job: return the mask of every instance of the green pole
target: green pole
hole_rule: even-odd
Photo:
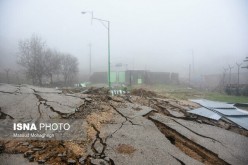
[[[108,20],[108,81],[109,89],[111,89],[111,82],[110,79],[111,81],[110,77],[110,73],[111,75],[110,70],[110,23]]]

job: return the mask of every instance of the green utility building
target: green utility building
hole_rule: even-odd
[[[110,80],[112,84],[123,84],[127,85],[146,84],[178,84],[179,82],[179,77],[178,73],[162,72],[152,72],[144,70],[127,70],[125,71],[112,71],[110,76]],[[90,81],[93,83],[107,83],[107,72],[96,72],[90,77]]]

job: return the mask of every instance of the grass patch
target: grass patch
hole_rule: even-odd
[[[205,99],[207,99],[215,101],[219,101],[233,103],[248,103],[248,97],[244,96],[234,96],[218,93],[214,92],[210,92],[205,95]]]
[[[234,96],[216,92],[213,92],[201,90],[190,88],[186,86],[180,85],[166,85],[160,84],[162,85],[157,85],[149,86],[145,85],[139,86],[135,86],[132,88],[143,88],[154,91],[159,94],[169,97],[177,99],[181,99],[185,100],[192,99],[206,99],[214,101],[219,101],[233,103],[248,103],[248,97],[246,96]]]

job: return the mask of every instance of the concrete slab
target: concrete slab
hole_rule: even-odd
[[[153,115],[155,116],[151,116],[151,118],[160,122],[173,129],[189,139],[190,139],[198,144],[215,153],[222,159],[227,162],[231,164],[244,164],[244,165],[248,163],[247,151],[248,145],[248,138],[238,134],[217,127],[204,124],[200,124],[195,122],[172,118],[158,114]]]
[[[34,90],[39,93],[62,93],[62,91],[54,88],[49,88],[41,87],[33,86],[29,85],[28,87]]]
[[[0,92],[6,92],[13,93],[18,90],[18,87],[16,85],[6,84],[0,84]]]
[[[9,94],[3,93],[5,94],[0,94],[0,103],[1,111],[6,114],[12,117],[17,119],[24,118],[38,118],[40,115],[38,111],[38,107],[39,103],[36,97],[32,94],[19,94],[17,95],[13,94]]]
[[[175,116],[176,117],[184,117],[186,116],[182,113],[174,110],[167,109],[167,111],[169,111],[171,115]]]
[[[157,111],[149,107],[144,106],[137,104],[127,103],[125,108],[118,108],[119,111],[124,115],[129,117],[130,118],[134,118],[136,117],[145,115],[154,110],[155,111]]]
[[[134,110],[131,108],[118,108],[118,111],[123,113],[129,120],[138,125],[134,125],[130,122],[126,122],[122,125],[118,124],[106,124],[101,130],[100,136],[108,137],[107,140],[108,147],[105,153],[115,161],[115,164],[148,164],[146,165],[155,164],[181,164],[180,161],[186,164],[202,164],[181,152],[178,148],[171,144],[157,128],[153,123],[142,116],[147,113],[150,108],[142,106],[138,106],[143,108],[139,111]],[[127,154],[121,152],[117,148],[122,145],[126,145],[134,148],[133,153]],[[136,106],[136,105],[129,104],[129,107]],[[132,117],[136,117],[132,119]]]
[[[48,118],[56,118],[63,114],[68,114],[75,113],[76,108],[83,104],[84,104],[84,100],[76,97],[71,96],[67,96],[61,93],[61,91],[51,88],[44,88],[36,87],[28,85],[23,85],[17,86],[6,84],[0,84],[0,103],[1,111],[6,114],[16,119],[25,118],[30,118],[34,119],[41,118],[47,119]]]
[[[193,110],[187,111],[190,113],[194,114],[208,118],[215,120],[219,120],[222,116],[206,108],[202,107],[200,108],[198,108]]]

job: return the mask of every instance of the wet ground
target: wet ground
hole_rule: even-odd
[[[19,162],[19,164],[26,164],[36,162],[40,164],[111,164],[109,165],[118,164],[183,164],[248,164],[247,152],[248,144],[247,131],[225,121],[216,122],[209,119],[189,115],[186,111],[199,107],[197,104],[184,100],[177,100],[160,96],[153,92],[144,90],[134,90],[130,94],[119,96],[110,96],[105,88],[75,89],[61,89],[43,88],[26,85],[13,86],[15,85],[0,84],[0,95],[1,121],[20,118],[45,119],[52,119],[56,118],[84,120],[85,126],[77,128],[86,134],[81,140],[73,141],[64,140],[50,141],[24,140],[15,141],[6,139],[2,139],[0,143],[0,158],[1,162],[12,164]]]

